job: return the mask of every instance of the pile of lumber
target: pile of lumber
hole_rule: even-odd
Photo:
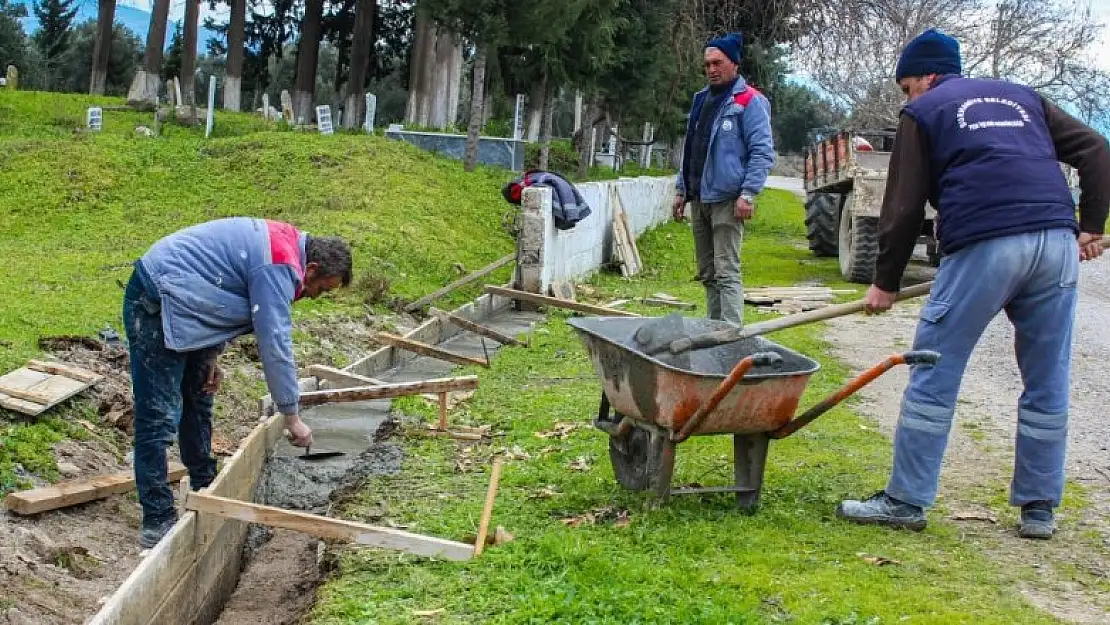
[[[857,293],[855,289],[833,289],[822,286],[796,286],[794,287],[762,287],[744,290],[744,298],[746,303],[766,307],[773,311],[785,314],[793,314],[822,308],[831,304],[834,299],[841,295]]]
[[[612,213],[613,251],[613,259],[620,264],[622,276],[627,277],[635,276],[643,271],[643,265],[636,242],[635,232],[619,198],[619,195],[614,188],[610,193]]]

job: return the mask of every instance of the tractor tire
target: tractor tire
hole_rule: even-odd
[[[838,250],[838,226],[841,202],[839,196],[826,193],[815,193],[808,198],[806,204],[806,216],[805,221],[810,250],[818,257],[830,257],[837,256]]]
[[[843,277],[850,282],[865,284],[872,284],[878,252],[878,218],[871,216],[857,216],[843,215],[839,227],[839,263]]]

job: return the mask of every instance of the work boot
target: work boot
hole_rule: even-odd
[[[178,520],[174,517],[154,526],[149,527],[144,525],[140,533],[140,544],[142,548],[147,549],[153,548],[172,528]]]
[[[899,528],[905,528],[917,531],[923,530],[927,523],[923,508],[899,500],[889,496],[883,490],[865,500],[845,500],[840,503],[836,511],[837,516],[846,520],[862,524],[876,524]]]
[[[1048,540],[1052,537],[1055,531],[1054,513],[1050,501],[1036,501],[1022,505],[1021,516],[1021,523],[1019,531],[1019,535],[1024,538]]]

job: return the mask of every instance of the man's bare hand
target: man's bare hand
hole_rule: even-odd
[[[868,290],[864,299],[865,311],[869,314],[874,314],[884,312],[890,309],[896,301],[897,293],[883,290],[876,286],[872,285]]]
[[[1078,240],[1078,246],[1081,261],[1088,261],[1100,257],[1104,251],[1101,242],[1103,236],[1099,234],[1080,233]]]
[[[672,211],[673,217],[676,222],[682,222],[685,218],[684,214],[685,200],[684,196],[680,195],[676,195],[673,202]]]
[[[313,442],[312,430],[300,419],[299,415],[285,415],[285,428],[287,431],[287,437],[292,445],[299,447],[310,447]]]
[[[734,212],[736,219],[742,222],[752,218],[754,214],[754,204],[751,202],[741,197],[738,197],[735,203]]]
[[[218,392],[223,377],[223,373],[214,358],[208,365],[208,372],[205,384],[202,388],[203,392],[210,395],[214,395]]]

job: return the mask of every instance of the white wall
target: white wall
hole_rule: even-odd
[[[597,270],[611,258],[612,243],[613,193],[617,196],[626,213],[636,236],[670,219],[672,202],[675,194],[675,177],[658,178],[640,177],[601,182],[584,183],[576,185],[592,211],[590,216],[576,224],[572,230],[556,230],[550,210],[544,210],[541,283],[545,293],[552,281],[579,278]],[[546,197],[543,206],[551,206]],[[550,193],[550,189],[543,189],[545,195]]]

